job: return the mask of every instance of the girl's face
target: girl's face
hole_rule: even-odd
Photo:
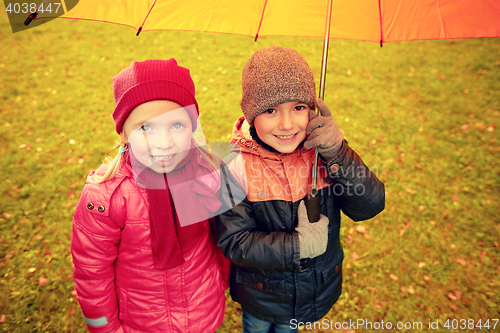
[[[149,168],[158,173],[169,173],[187,156],[191,147],[192,127],[192,123],[187,111],[178,104],[174,102],[165,100],[158,100],[144,103],[138,106],[133,110],[125,121],[121,135],[123,143],[129,143],[129,147],[138,161]]]
[[[307,104],[300,102],[293,101],[283,103],[275,106],[258,115],[254,120],[254,126],[258,136],[261,140],[281,153],[288,153],[293,152],[306,137],[306,129],[309,122],[309,112],[310,108]]]

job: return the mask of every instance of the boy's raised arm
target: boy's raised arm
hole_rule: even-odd
[[[364,163],[357,153],[348,146],[347,141],[343,139],[343,135],[337,124],[333,119],[329,108],[323,100],[316,98],[316,104],[321,115],[317,115],[314,111],[310,111],[310,121],[307,128],[308,139],[304,144],[305,149],[317,149],[333,183],[328,190],[333,191],[334,196],[339,199],[341,210],[348,216],[355,221],[365,220],[373,217],[382,211],[385,205],[385,192],[384,185]]]
[[[341,210],[354,221],[360,221],[372,218],[383,210],[385,206],[385,190],[384,185],[377,177],[364,163],[358,154],[349,147],[348,143],[344,140],[337,156],[327,164],[328,173],[333,182],[331,189],[339,200]]]

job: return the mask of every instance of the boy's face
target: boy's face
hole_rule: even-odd
[[[144,103],[136,107],[130,114],[126,120],[121,134],[123,142],[127,142],[135,157],[140,163],[158,173],[167,173],[173,170],[188,154],[191,146],[192,128],[192,123],[187,111],[178,104],[171,101],[161,100],[157,100]]]
[[[300,102],[293,101],[277,105],[269,109],[257,116],[254,120],[254,126],[258,135],[261,140],[281,153],[288,153],[293,152],[306,137],[306,129],[309,122],[309,114],[310,108],[307,104]]]

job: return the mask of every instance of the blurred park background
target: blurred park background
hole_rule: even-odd
[[[325,100],[350,144],[386,185],[386,210],[374,219],[356,224],[344,216],[341,232],[345,254],[343,295],[325,318],[337,322],[361,319],[373,322],[421,322],[424,326],[439,319],[441,331],[499,331],[493,319],[500,319],[500,178],[499,173],[500,145],[500,39],[469,39],[402,42],[385,44],[382,48],[376,43],[331,39]],[[179,65],[189,68],[196,85],[202,127],[208,142],[228,142],[234,121],[240,116],[241,72],[248,57],[258,49],[274,45],[294,48],[305,57],[319,82],[323,40],[316,38],[264,37],[255,42],[252,37],[176,31],[145,32],[136,38],[134,29],[110,24],[59,19],[29,30],[12,34],[6,14],[0,14],[0,330],[7,332],[86,332],[85,324],[74,292],[70,246],[73,211],[88,173],[102,162],[105,156],[117,154],[112,147],[117,137],[111,115],[113,108],[112,77],[135,60],[175,58]],[[241,332],[241,308],[228,297],[226,317],[218,332]],[[311,332],[332,332],[325,329],[304,329]],[[442,328],[448,319],[450,328]]]

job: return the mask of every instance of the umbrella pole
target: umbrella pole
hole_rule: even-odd
[[[327,16],[325,22],[325,34],[324,39],[323,52],[321,72],[319,92],[319,98],[324,100],[324,96],[326,76],[326,72],[328,56],[329,41],[330,31],[330,25],[331,21],[332,7],[333,0],[328,0]],[[318,151],[316,147],[315,152],[315,156],[314,161],[313,172],[312,189],[311,194],[314,198],[317,194],[316,183],[317,183],[318,163]],[[317,114],[320,115],[319,109]]]

